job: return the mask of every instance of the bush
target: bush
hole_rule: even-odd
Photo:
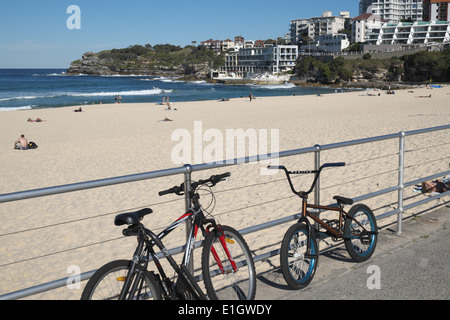
[[[446,82],[450,81],[450,50],[448,48],[442,52],[428,52],[424,51],[409,55],[404,56],[403,58],[405,66],[405,71],[406,79],[410,81],[427,81],[430,79],[441,82]]]

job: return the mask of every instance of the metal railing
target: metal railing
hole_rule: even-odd
[[[305,154],[314,153],[314,161],[316,170],[321,166],[320,156],[323,151],[394,139],[399,139],[399,150],[398,185],[353,198],[354,202],[358,202],[385,194],[397,191],[397,208],[376,217],[380,219],[397,214],[397,233],[401,234],[402,230],[403,211],[407,210],[445,196],[450,195],[450,191],[429,197],[407,205],[403,204],[403,192],[406,187],[415,185],[425,180],[432,180],[450,174],[449,170],[411,181],[405,182],[404,177],[405,138],[409,136],[450,129],[450,125],[435,127],[368,138],[324,145],[317,145],[313,147],[285,151],[275,154],[270,154],[247,157],[224,161],[212,164],[186,165],[182,167],[105,179],[58,186],[0,195],[0,204],[4,203],[77,191],[114,185],[164,177],[175,175],[184,174],[185,183],[188,188],[190,184],[192,172],[207,170],[231,166],[239,164],[250,163]],[[66,286],[70,278],[65,278],[3,295],[0,295],[0,300],[12,300],[19,299]],[[299,214],[296,214],[243,229],[238,231],[243,235],[252,233],[299,219]],[[260,261],[279,254],[279,248],[254,257],[255,262]],[[314,191],[314,204],[320,204],[320,179]],[[80,274],[80,282],[88,279],[94,274],[95,270]],[[172,254],[177,254],[182,252],[185,247],[181,246],[168,251]],[[186,193],[185,205],[188,210],[191,202]],[[201,241],[196,243],[196,247],[201,246]]]

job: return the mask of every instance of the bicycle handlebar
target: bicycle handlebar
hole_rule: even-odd
[[[344,163],[346,162],[338,162],[336,163],[326,163],[322,165],[323,168],[328,167],[338,167],[347,165]]]
[[[217,175],[213,175],[209,178],[205,180],[201,180],[191,183],[191,190],[195,190],[199,185],[204,185],[210,183],[211,183],[213,187],[215,185],[226,178],[231,176],[231,175],[230,171],[226,173]],[[169,189],[161,191],[158,193],[160,197],[161,196],[174,193],[178,195],[183,195],[185,190],[184,189],[184,183],[183,183],[179,186],[175,186]]]
[[[286,167],[284,166],[269,166],[266,168],[271,169],[279,169],[283,170],[286,174],[290,187],[294,194],[299,195],[303,194],[306,195],[312,192],[320,174],[322,170],[323,169],[329,167],[336,167],[345,166],[345,162],[338,162],[336,163],[326,163],[321,166],[318,170],[294,171],[288,171]],[[301,192],[296,191],[294,187],[290,178],[290,174],[312,174],[310,173],[314,173],[316,174],[313,182],[310,189],[307,191],[299,191]]]
[[[336,167],[345,166],[345,162],[339,162],[337,163],[326,163],[322,165],[319,169],[320,170],[313,170],[293,171],[288,171],[286,167],[284,166],[269,166],[266,168],[271,169],[278,169],[285,170],[287,173],[292,174],[306,174],[317,173],[323,169],[323,168],[330,167]]]

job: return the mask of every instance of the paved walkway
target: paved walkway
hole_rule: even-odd
[[[404,221],[401,235],[396,235],[396,225],[386,227],[380,232],[376,250],[372,258],[365,262],[358,264],[351,261],[343,244],[320,253],[319,262],[315,277],[308,287],[298,291],[292,290],[286,285],[279,268],[259,276],[256,299],[263,300],[348,299],[352,300],[363,299],[450,299],[450,205],[448,204],[432,211],[424,213]],[[279,256],[274,256],[271,262],[279,267]]]

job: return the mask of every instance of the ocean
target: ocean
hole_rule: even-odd
[[[111,76],[65,75],[65,69],[0,69],[0,111],[23,110],[29,109],[54,108],[68,106],[78,106],[101,103],[106,104],[115,102],[114,97],[120,94],[122,98],[122,103],[139,103],[146,102],[151,103],[162,102],[163,97],[169,97],[171,102],[199,101],[204,100],[217,100],[231,98],[247,97],[251,91],[254,97],[324,94],[335,92],[335,89],[324,87],[298,87],[290,83],[275,85],[235,85],[211,84],[204,81],[187,82],[178,80],[174,78],[143,76]]]

